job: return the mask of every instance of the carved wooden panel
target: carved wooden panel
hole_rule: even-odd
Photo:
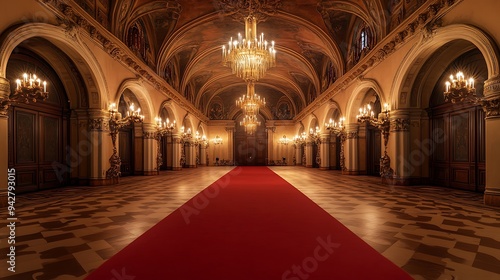
[[[432,131],[440,130],[444,133],[433,133],[432,140],[433,147],[431,157],[431,176],[430,180],[433,184],[483,192],[485,184],[485,125],[484,114],[481,108],[473,106],[467,107],[463,103],[461,106],[450,104],[444,104],[435,108],[434,107],[432,119]]]
[[[469,184],[470,182],[470,178],[469,171],[470,170],[466,169],[453,168],[452,173],[453,171],[453,181],[459,183],[464,183]]]
[[[40,116],[41,122],[40,141],[41,139],[41,162],[52,162],[59,161],[60,145],[60,131],[61,131],[59,118],[52,117],[46,116]]]
[[[469,128],[469,112],[459,114],[451,116],[451,125],[452,149],[452,160],[456,162],[465,162],[469,161],[469,152],[470,148],[469,145],[470,141]]]
[[[21,193],[27,191],[36,190],[37,188],[37,169],[35,168],[16,168],[16,187],[17,185],[16,191],[17,193]]]
[[[433,139],[432,143],[435,145],[433,151],[434,151],[433,155],[433,159],[437,161],[443,161],[447,160],[446,153],[446,148],[445,146],[446,142],[445,140],[446,136],[445,132],[446,130],[444,117],[440,116],[442,117],[435,118],[433,121],[433,131],[436,132],[432,134]]]
[[[35,140],[36,118],[36,114],[28,112],[22,111],[16,111],[15,133],[16,159],[16,163],[34,163],[36,160],[36,145]]]

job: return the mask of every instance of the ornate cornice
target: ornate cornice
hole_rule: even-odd
[[[300,113],[295,116],[294,120],[301,120],[310,114],[318,107],[327,102],[361,76],[376,65],[383,61],[409,40],[413,36],[417,34],[421,34],[425,40],[429,40],[441,25],[441,18],[450,10],[452,6],[463,0],[434,0],[424,4],[412,15],[383,39],[362,59],[349,71],[347,72],[334,83],[327,90],[304,109]]]
[[[148,66],[132,53],[126,45],[110,32],[99,24],[97,21],[88,15],[76,4],[71,0],[38,0],[54,12],[58,20],[60,26],[64,28],[68,38],[76,40],[76,37],[79,32],[85,32],[106,52],[113,58],[121,63],[153,86],[157,90],[163,93],[180,107],[190,112],[204,122],[208,122],[208,117],[201,112],[183,96],[177,92],[165,81]]]
[[[391,119],[390,126],[390,131],[398,132],[399,131],[408,131],[410,126],[410,121],[409,119],[401,118],[397,118],[395,119]]]

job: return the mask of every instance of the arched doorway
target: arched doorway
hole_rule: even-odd
[[[368,122],[360,124],[360,132],[364,131],[365,137],[365,142],[361,144],[361,149],[364,150],[365,157],[364,168],[366,171],[366,175],[375,176],[380,176],[380,165],[382,138],[381,131],[376,127],[372,125]],[[374,116],[378,116],[381,111],[381,104],[380,99],[377,93],[373,89],[369,89],[366,93],[362,103],[364,107],[369,105],[374,113]]]
[[[35,103],[14,103],[9,109],[9,130],[8,134],[9,146],[8,164],[10,168],[15,168],[17,173],[16,192],[21,193],[35,191],[68,185],[70,181],[68,169],[69,164],[68,160],[69,126],[69,102],[64,88],[56,72],[51,65],[35,52],[19,46],[14,50],[7,64],[7,78],[12,82],[21,77],[23,73],[35,73],[49,83],[49,95],[46,101]],[[15,83],[11,83],[11,90],[15,90]]]
[[[465,71],[476,79],[476,94],[482,96],[484,80],[487,75],[487,69],[485,61],[481,53],[477,48],[464,53],[454,60],[446,69],[440,78],[434,89],[429,103],[430,133],[432,140],[430,159],[430,182],[435,185],[484,192],[486,172],[485,160],[485,114],[480,106],[465,102],[455,103],[445,102],[443,94],[445,82],[451,74],[455,74],[458,70]]]
[[[268,161],[267,156],[268,142],[266,129],[264,124],[266,120],[260,115],[256,116],[261,123],[253,134],[248,134],[243,126],[239,125],[243,118],[243,115],[239,115],[236,120],[237,125],[234,134],[234,153],[235,165],[266,165]]]

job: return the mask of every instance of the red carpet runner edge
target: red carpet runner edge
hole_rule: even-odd
[[[278,279],[286,280],[323,279],[412,279],[409,275],[384,257],[290,184],[266,167],[236,167],[169,215],[90,274],[86,279],[125,279],[129,280],[152,279],[255,280]]]

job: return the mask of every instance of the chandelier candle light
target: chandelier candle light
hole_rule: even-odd
[[[250,11],[248,17],[245,18],[245,38],[239,33],[236,40],[231,37],[227,47],[223,45],[222,50],[223,61],[225,66],[229,65],[232,69],[233,74],[247,81],[256,81],[260,78],[263,77],[267,69],[275,66],[275,56],[276,52],[274,46],[274,40],[269,44],[264,38],[264,33],[261,33],[261,35],[257,36],[257,21],[251,10],[251,0],[250,3]]]
[[[480,98],[476,97],[476,91],[474,85],[474,78],[465,79],[463,72],[459,71],[456,76],[450,75],[450,80],[445,83],[446,88],[444,93],[445,101],[448,102],[454,103],[458,102],[467,101],[474,103],[478,102]]]
[[[236,100],[236,105],[242,109],[244,114],[247,116],[258,115],[259,111],[260,106],[265,106],[266,103],[265,98],[261,98],[260,96],[255,93],[255,87],[253,82],[249,82],[247,85],[247,93]]]
[[[8,109],[11,103],[24,103],[26,104],[32,102],[43,101],[48,98],[47,86],[47,82],[42,80],[34,74],[30,74],[24,73],[21,79],[17,79],[15,82],[16,86],[14,91],[11,95],[4,98],[0,97],[0,110],[5,111]]]

